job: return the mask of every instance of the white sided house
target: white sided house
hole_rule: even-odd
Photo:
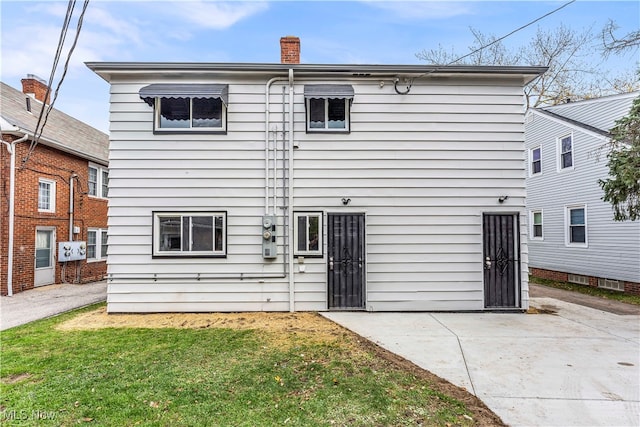
[[[610,204],[602,200],[603,192],[597,180],[608,177],[608,170],[605,145],[611,140],[609,130],[613,128],[616,121],[628,114],[634,99],[640,96],[640,91],[530,110],[526,122],[526,144],[528,152],[527,205],[529,216],[529,266],[534,276],[565,281],[640,294],[640,221],[613,221],[613,210]]]
[[[91,63],[87,66],[111,84],[108,281],[108,312],[310,311],[338,310],[413,311],[528,309],[523,86],[546,69],[539,67],[434,67],[414,65],[315,65],[298,63],[299,39],[290,37],[281,39],[285,59],[293,45],[294,59],[289,63]]]

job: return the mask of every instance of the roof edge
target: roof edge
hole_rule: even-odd
[[[536,66],[488,66],[454,65],[445,66],[433,65],[333,64],[301,64],[255,63],[164,62],[85,62],[87,67],[108,81],[112,74],[173,72],[192,73],[218,71],[256,73],[281,73],[285,76],[290,68],[301,74],[318,74],[323,73],[348,74],[364,77],[371,75],[388,75],[392,76],[401,75],[417,78],[435,74],[482,74],[511,75],[529,77],[529,81],[546,71],[548,67]]]

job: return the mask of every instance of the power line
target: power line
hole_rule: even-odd
[[[503,36],[489,43],[478,48],[473,51],[454,60],[446,64],[438,66],[433,69],[414,78],[410,79],[405,92],[401,91],[397,89],[398,81],[396,78],[395,89],[398,94],[407,94],[410,90],[414,79],[428,75],[440,70],[444,67],[452,65],[470,56],[499,42],[512,35],[557,12],[575,2],[577,0],[571,0],[555,9],[525,24]]]
[[[528,27],[552,14],[553,14],[575,2],[577,0],[571,0],[563,5],[528,23],[493,41],[485,45],[480,47],[473,51],[445,65],[446,66],[451,65],[460,61],[478,52],[499,42],[521,30]]]
[[[49,104],[43,103],[43,108],[41,109],[34,133],[34,138],[30,145],[28,152],[22,162],[23,168],[39,142],[51,111],[56,100],[61,86],[67,73],[71,57],[77,44],[82,26],[84,16],[90,0],[84,0],[84,4],[76,25],[76,32],[73,41],[66,58],[62,75],[57,85],[53,98]],[[73,13],[75,9],[76,0],[70,0],[69,2],[55,56],[45,96],[45,102],[50,94],[53,81],[56,72],[63,47],[65,42],[66,36]]]

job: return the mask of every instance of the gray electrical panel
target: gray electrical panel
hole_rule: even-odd
[[[276,220],[275,216],[269,215],[264,215],[262,222],[262,254],[263,258],[268,259],[272,259],[277,257],[276,230]]]

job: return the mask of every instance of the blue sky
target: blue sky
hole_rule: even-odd
[[[415,53],[440,46],[464,55],[473,41],[470,26],[486,34],[502,36],[560,6],[567,1],[230,1],[122,1],[90,0],[78,43],[55,107],[103,131],[108,132],[108,84],[84,66],[85,61],[267,62],[280,62],[279,42],[280,36],[293,35],[301,38],[301,63],[420,64]],[[1,1],[1,81],[21,89],[20,78],[33,73],[48,80],[68,1]],[[553,29],[562,24],[577,29],[592,27],[597,31],[611,18],[620,26],[619,35],[640,28],[640,1],[597,1],[579,0],[556,13],[506,39],[506,46],[526,45],[538,28]],[[611,59],[601,67],[634,69],[638,62],[638,51],[634,54]],[[75,19],[68,36],[67,51],[75,29]],[[83,0],[77,0],[76,17],[79,13]],[[602,61],[598,55],[592,61]]]

